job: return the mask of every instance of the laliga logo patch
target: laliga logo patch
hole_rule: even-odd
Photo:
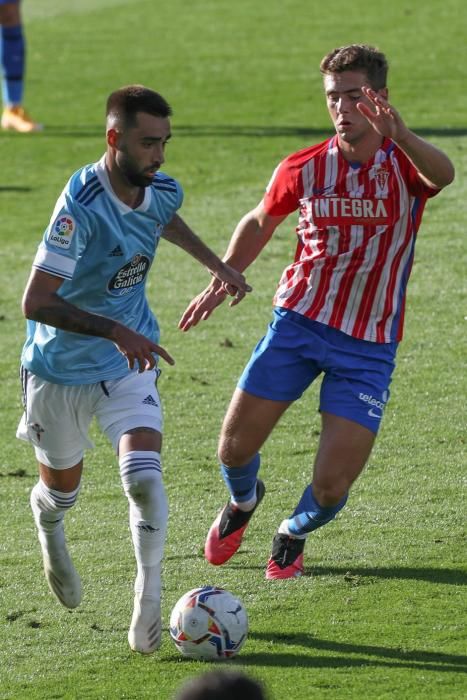
[[[48,236],[49,243],[63,249],[67,249],[71,246],[71,241],[75,228],[75,223],[72,217],[68,215],[60,215],[55,221],[49,233],[49,238]]]

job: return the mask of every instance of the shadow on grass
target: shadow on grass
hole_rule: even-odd
[[[339,657],[331,656],[321,656],[311,657],[307,655],[302,655],[295,653],[280,653],[269,652],[265,653],[242,654],[241,659],[242,666],[272,666],[295,667],[334,668],[357,667],[361,668],[370,667],[403,668],[436,672],[467,673],[467,667],[463,668],[452,664],[436,663],[420,663],[403,661],[402,657],[399,661],[387,661],[383,659],[374,660],[362,657],[356,658],[344,656]]]
[[[29,187],[19,186],[4,186],[0,185],[0,194],[3,193],[10,193],[12,192],[23,193],[27,194],[31,192],[33,188]]]
[[[445,670],[447,664],[452,670],[467,672],[467,656],[426,651],[405,651],[393,648],[363,644],[352,644],[316,638],[311,634],[300,632],[294,633],[259,633],[251,631],[249,635],[251,639],[273,643],[278,643],[290,644],[320,651],[333,652],[341,654],[359,654],[363,656],[377,656],[384,660],[389,659],[404,663],[431,664],[426,668],[433,668],[432,664],[437,664],[437,670]],[[262,652],[243,657],[247,662],[250,657],[263,656]],[[350,659],[337,659],[332,660],[341,666],[340,662],[348,662]],[[359,659],[359,663],[371,663],[370,660]],[[325,658],[326,662],[331,659]]]
[[[174,136],[189,137],[193,136],[200,137],[266,137],[270,138],[292,136],[314,137],[325,138],[333,133],[332,129],[327,125],[320,127],[290,126],[232,125],[180,125],[174,124],[173,129]],[[55,125],[51,124],[41,133],[36,135],[35,138],[61,137],[86,138],[104,137],[105,130],[103,125]],[[460,128],[412,127],[419,136],[458,137],[467,135],[467,128]]]
[[[332,135],[334,133],[331,127],[327,125],[320,127],[290,126],[267,126],[253,125],[249,126],[223,125],[204,125],[206,126],[174,125],[174,134],[189,136],[193,135],[200,136],[236,136],[267,137],[300,136],[308,137]],[[411,130],[422,136],[442,136],[446,137],[463,136],[467,136],[467,128],[447,128],[415,127]]]
[[[409,579],[420,580],[439,584],[440,583],[455,585],[467,585],[467,573],[461,569],[453,569],[398,567],[380,567],[376,568],[358,567],[319,567],[313,567],[310,575],[318,576],[343,575],[369,577],[374,577],[386,579]]]
[[[230,661],[245,666],[320,668],[370,667],[403,668],[436,672],[467,673],[467,656],[420,651],[405,651],[384,647],[343,643],[315,638],[312,635],[300,632],[296,634],[266,633],[257,633],[250,631],[249,638],[256,641],[294,646],[293,650],[286,652],[271,648],[264,652],[251,652],[243,651],[239,657]],[[314,651],[332,652],[337,655],[310,655]],[[307,653],[300,653],[296,646],[301,646],[307,649]],[[180,661],[178,656],[167,659]],[[189,663],[190,659],[181,659]]]
[[[467,572],[461,569],[445,568],[387,567],[355,567],[351,566],[339,567],[312,566],[301,578],[306,578],[330,576],[342,576],[351,583],[357,583],[359,578],[372,578],[425,581],[436,584],[467,585]],[[256,570],[264,572],[266,566],[249,565],[241,561],[246,556],[251,556],[251,552],[244,550],[236,553],[233,563],[224,564],[221,569],[228,570]],[[198,552],[170,555],[166,555],[165,560],[170,561],[193,559],[204,559],[203,547]]]
[[[420,580],[438,584],[467,585],[467,573],[461,569],[437,568],[393,567],[332,567],[314,566],[304,573],[301,578],[324,576],[342,576],[352,583],[357,582],[358,577],[367,578],[395,579],[404,580]],[[239,563],[239,565],[224,565],[223,568],[238,569],[246,569],[264,571],[265,566],[251,566]],[[236,558],[245,553],[237,553]]]

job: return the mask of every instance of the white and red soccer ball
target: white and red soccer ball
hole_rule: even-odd
[[[182,596],[173,608],[170,618],[170,635],[176,646],[182,655],[190,658],[211,660],[232,658],[239,652],[246,640],[248,632],[248,620],[246,611],[242,603],[227,590],[211,586],[193,589]]]

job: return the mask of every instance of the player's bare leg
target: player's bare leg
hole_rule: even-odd
[[[234,393],[224,419],[219,440],[218,455],[221,462],[235,469],[242,466],[253,458],[258,452],[287,408],[291,405],[292,401],[275,401],[259,397],[237,388]]]
[[[83,463],[81,461],[72,468],[60,470],[51,468],[43,464],[39,464],[40,479],[32,490],[30,502],[38,532],[38,536],[42,551],[44,570],[49,587],[61,604],[68,608],[75,608],[81,603],[81,582],[69,555],[66,544],[63,519],[66,513],[75,503],[78,496]]]
[[[229,501],[218,514],[209,531],[205,545],[205,557],[211,564],[219,565],[228,561],[239,548],[245,531],[254,511],[263,498],[265,490],[264,484],[257,476],[260,464],[259,450],[284,412],[292,402],[267,400],[253,395],[237,388],[232,399],[223,423],[219,444],[219,458],[222,464],[222,474],[231,494]]]
[[[134,608],[128,635],[129,644],[132,649],[141,653],[151,653],[159,647],[161,642],[161,565],[166,533],[168,509],[166,496],[162,480],[160,455],[162,440],[161,432],[148,428],[138,428],[125,433],[121,438],[119,448],[119,458],[121,477],[124,490],[129,502],[129,512],[130,526],[137,565],[137,573],[134,589]]]
[[[303,552],[306,538],[309,533],[329,522],[345,504],[350,487],[363,469],[370,455],[375,439],[374,433],[358,423],[327,413],[322,413],[322,430],[314,465],[312,483],[307,486],[293,515],[281,523],[278,533],[274,538],[272,554],[267,567],[266,577],[270,579],[291,578],[303,574]]]
[[[324,507],[335,506],[348,492],[353,483],[361,473],[370,455],[376,437],[374,433],[367,428],[353,421],[326,413],[322,413],[322,430],[313,470],[313,488],[317,501]]]

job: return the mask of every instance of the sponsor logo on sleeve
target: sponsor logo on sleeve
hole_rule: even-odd
[[[61,214],[54,222],[50,228],[48,236],[48,243],[62,249],[67,249],[70,247],[72,239],[76,226],[74,219],[69,214]]]

